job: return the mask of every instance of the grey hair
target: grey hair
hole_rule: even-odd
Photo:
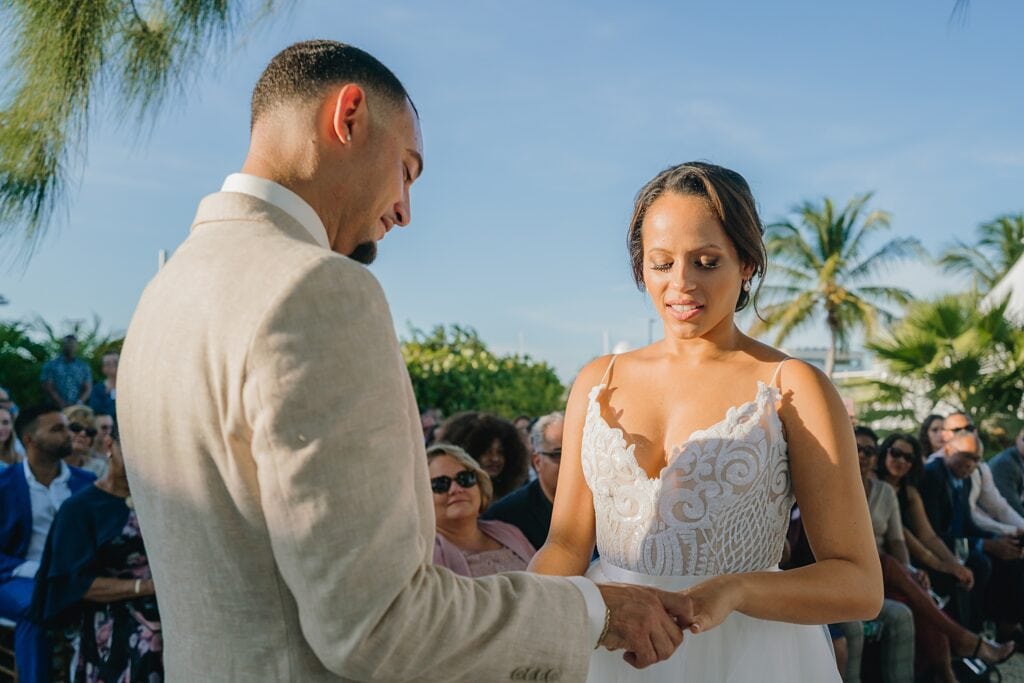
[[[531,430],[530,435],[530,441],[532,450],[535,454],[541,452],[545,441],[544,434],[548,427],[559,422],[564,422],[564,412],[556,411],[541,417],[536,421]]]

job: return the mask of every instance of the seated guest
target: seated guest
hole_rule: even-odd
[[[105,443],[108,437],[116,439],[117,437],[115,426],[115,421],[112,415],[97,413],[95,416],[95,423],[97,431],[96,443],[100,444]]]
[[[62,460],[71,452],[71,436],[67,419],[59,409],[48,407],[29,407],[20,411],[14,425],[26,448],[26,460],[0,471],[0,617],[16,622],[15,637],[15,655],[20,683],[35,683],[49,681],[51,646],[45,630],[28,618],[35,577],[43,554],[50,526],[58,509],[68,497],[89,485],[96,478],[91,473],[66,465]]]
[[[535,548],[539,548],[546,542],[551,520],[553,502],[558,478],[564,422],[564,413],[556,412],[540,417],[531,429],[530,436],[532,455],[532,464],[537,476],[528,483],[492,504],[482,516],[486,519],[496,519],[512,524],[521,530]]]
[[[879,623],[881,679],[884,683],[914,683],[914,645],[915,637],[914,620],[911,610],[901,602],[886,598],[878,615],[872,620]],[[861,679],[861,655],[863,648],[865,627],[864,622],[856,621],[828,625],[836,656],[839,673],[845,683],[858,683]],[[785,570],[793,569],[809,565],[816,562],[804,529],[799,507],[794,506],[787,534],[786,549],[780,567]]]
[[[510,422],[495,415],[483,412],[471,411],[458,413],[442,424],[444,442],[459,446],[471,455],[489,475],[493,485],[495,499],[500,499],[527,481],[527,451],[514,425]]]
[[[982,541],[981,546],[991,566],[991,579],[985,592],[985,603],[988,615],[996,619],[1000,636],[1014,637],[1018,642],[1024,642],[1024,634],[1019,623],[1024,617],[1024,552],[1021,548],[1018,527],[1005,499],[999,500],[997,489],[979,490],[988,480],[987,473],[976,474],[977,470],[985,466],[982,460],[984,448],[972,418],[961,410],[948,415],[944,422],[943,435],[947,442],[959,435],[973,435],[977,444],[976,465],[970,475],[970,486],[965,488],[972,521],[982,530],[992,534],[993,538]],[[978,514],[977,501],[988,499],[989,515]],[[946,454],[944,449],[931,457],[941,459]],[[989,524],[983,525],[994,513],[995,517]],[[1004,525],[997,525],[993,523],[1000,522]],[[984,520],[979,525],[978,519]]]
[[[1013,653],[1013,642],[1001,646],[963,628],[938,608],[927,592],[930,587],[927,574],[911,567],[904,539],[898,501],[893,488],[883,481],[873,476],[876,464],[875,435],[869,428],[857,427],[855,431],[862,476],[869,505],[871,520],[882,565],[886,597],[905,603],[914,614],[917,651],[923,665],[935,680],[956,683],[950,655],[977,657],[988,663],[1003,661]],[[896,432],[882,443],[882,452],[888,458],[898,453],[901,459],[920,462],[920,455],[908,436]]]
[[[968,501],[972,518],[980,528],[998,535],[1019,537],[1024,531],[1024,518],[1015,511],[996,486],[990,465],[981,461],[971,475],[972,484],[971,493]]]
[[[443,415],[440,409],[434,408],[428,408],[420,414],[425,446],[429,446],[436,441],[441,441],[444,439],[439,439],[437,435],[441,424],[443,420]]]
[[[73,627],[80,632],[73,680],[82,682],[159,683],[163,680],[162,638],[154,586],[136,514],[131,503],[129,486],[119,445],[109,437],[104,443],[109,455],[109,466],[105,476],[68,499],[55,516],[37,577],[32,606],[32,619],[49,627]]]
[[[994,483],[1003,497],[1014,511],[1024,518],[1024,427],[1016,435],[1015,443],[994,457],[989,463]]]
[[[0,408],[0,470],[19,461],[20,457],[15,448],[15,443],[17,439],[14,429],[13,417],[10,411],[5,408]]]
[[[111,416],[116,424],[116,387],[119,356],[117,352],[111,351],[103,354],[101,369],[105,380],[93,386],[88,404],[97,415],[101,414]]]
[[[69,465],[90,471],[98,477],[102,477],[106,473],[107,459],[94,451],[94,447],[98,433],[92,409],[86,406],[69,406],[63,410],[69,421],[69,428],[72,433],[72,454],[65,460]]]
[[[918,436],[918,442],[922,451],[922,457],[925,457],[940,450],[944,444],[945,440],[944,433],[944,417],[937,414],[931,414],[924,419],[919,429]]]
[[[493,494],[489,474],[461,448],[448,444],[437,444],[427,450],[428,465],[433,496],[437,529],[434,552],[434,564],[445,567],[464,576],[479,577],[507,571],[524,571],[536,550],[517,528],[501,521],[479,519],[480,512],[487,507]]]
[[[0,386],[0,409],[6,410],[10,415],[12,422],[17,418],[19,409],[16,403],[12,400],[9,391]],[[15,433],[13,441],[13,449],[17,456],[19,461],[24,458],[25,453],[24,448]]]
[[[876,476],[894,489],[899,506],[905,541],[912,560],[929,572],[930,581],[946,587],[956,584],[968,592],[974,587],[974,576],[972,571],[958,561],[955,555],[938,536],[932,527],[926,514],[919,489],[919,484],[923,468],[923,462],[919,455],[919,444],[909,436],[895,433],[883,442],[877,461]]]
[[[1024,530],[1024,517],[1017,513],[999,491],[995,483],[989,465],[981,460],[971,474],[971,491],[968,502],[972,519],[982,529],[998,535],[1019,536]],[[953,434],[977,431],[973,421],[967,414],[957,411],[944,420],[942,434],[944,439],[952,438]],[[979,440],[979,455],[984,457],[984,444]]]
[[[529,415],[522,414],[515,417],[512,422],[529,453],[532,447],[530,438],[531,426],[534,421]]]
[[[11,414],[13,418],[16,418],[18,413],[18,408],[12,399],[8,390],[4,387],[0,387],[0,408],[8,410]]]
[[[980,622],[984,605],[979,587],[994,598],[988,605],[998,612],[998,620],[1006,625],[1019,622],[1024,607],[1021,603],[1024,593],[1020,584],[1022,551],[1015,538],[997,535],[979,528],[971,517],[968,501],[971,494],[972,483],[970,476],[980,461],[980,442],[975,432],[971,430],[955,430],[952,438],[944,446],[938,457],[929,460],[924,469],[921,491],[923,503],[931,524],[944,543],[955,552],[958,542],[964,546],[962,550],[967,556],[966,564],[974,572],[976,584],[971,596],[968,613],[965,617],[975,629]]]

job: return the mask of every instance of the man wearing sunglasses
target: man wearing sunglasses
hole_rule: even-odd
[[[1024,530],[1024,518],[1003,494],[998,486],[992,467],[982,459],[971,473],[971,491],[968,501],[972,518],[979,527],[1000,536],[1020,537]],[[970,434],[977,434],[976,426],[968,414],[958,411],[945,418],[943,426],[943,436],[946,442],[959,435]],[[984,456],[984,445],[981,443],[981,455]],[[941,453],[933,454],[932,458],[941,457]]]
[[[482,518],[504,521],[519,528],[535,548],[542,548],[547,538],[552,516],[553,504],[559,471],[564,420],[564,413],[556,412],[540,417],[535,423],[530,433],[530,440],[532,455],[532,464],[537,477],[491,505],[484,514]]]

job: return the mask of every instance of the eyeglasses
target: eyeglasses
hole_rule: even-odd
[[[862,445],[858,444],[857,449],[858,453],[863,455],[866,457],[872,457],[877,455],[877,451],[876,447],[872,446]]]
[[[973,424],[967,424],[962,426],[950,428],[949,432],[950,431],[955,433],[962,432],[967,432],[972,433],[976,431],[976,426]]]
[[[550,451],[538,451],[538,454],[545,456],[555,462],[560,462],[561,449]]]
[[[432,491],[436,494],[446,494],[450,489],[453,481],[461,487],[465,489],[470,488],[476,485],[478,481],[477,473],[471,470],[465,470],[456,474],[454,478],[444,475],[432,478],[430,481]]]
[[[71,423],[69,426],[69,430],[73,433],[77,434],[84,431],[87,437],[91,438],[96,436],[98,433],[97,429],[90,427],[85,427],[78,423]]]
[[[902,459],[909,463],[913,463],[915,457],[913,452],[905,451],[892,447],[890,447],[887,454],[894,459]]]

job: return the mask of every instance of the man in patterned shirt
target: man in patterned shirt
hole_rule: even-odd
[[[77,349],[77,340],[74,335],[66,335],[63,340],[61,355],[45,363],[40,378],[45,397],[53,405],[61,409],[71,405],[86,403],[91,392],[92,384],[91,370],[85,362],[75,357]]]

